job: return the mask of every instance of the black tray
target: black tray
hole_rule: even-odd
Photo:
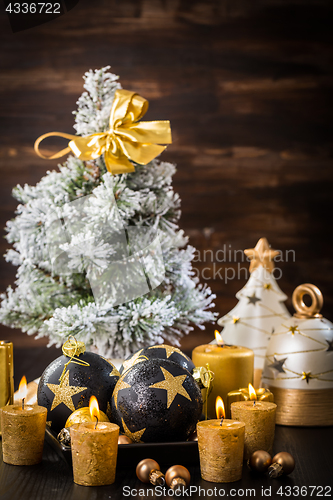
[[[146,458],[150,458],[155,460],[161,465],[174,465],[175,461],[179,464],[184,466],[191,465],[195,465],[199,464],[199,460],[198,445],[196,441],[186,441],[182,442],[156,443],[139,443],[123,445],[118,445],[118,452],[117,465],[121,467],[136,466],[139,461]],[[54,432],[46,425],[45,438],[48,444],[70,465],[72,464],[71,448],[63,445],[59,443]]]

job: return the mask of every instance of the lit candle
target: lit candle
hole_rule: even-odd
[[[97,400],[93,395],[90,399],[91,423],[81,423],[75,424],[70,427],[71,442],[74,482],[81,485],[90,486],[108,485],[114,483],[115,479],[118,447],[119,426],[115,424],[107,422],[99,422],[100,414]]]
[[[6,406],[1,409],[2,444],[3,454],[3,462],[14,465],[32,465],[40,463],[42,459],[47,412],[46,408],[39,406],[25,405],[24,401],[27,393],[26,377],[23,377],[20,383],[19,390],[19,397],[22,403],[18,405],[10,405]]]
[[[209,368],[214,375],[212,386],[212,390],[208,398],[208,418],[215,418],[215,403],[216,397],[220,395],[224,401],[227,401],[227,394],[236,387],[245,387],[253,381],[254,354],[252,350],[242,347],[224,344],[223,340],[218,331],[215,331],[215,336],[218,344],[208,344],[199,346],[194,349],[192,353],[192,360],[196,367],[205,366],[208,362]]]
[[[91,412],[89,407],[81,407],[83,408],[79,408],[72,413],[68,418],[65,424],[65,428],[68,428],[75,424],[82,423],[89,423],[93,422],[96,423],[96,419],[91,416]],[[110,421],[106,414],[100,410],[99,411],[99,416],[98,418],[99,422],[110,422]]]
[[[225,415],[223,402],[221,398],[217,396],[216,403],[216,413],[217,419],[198,422],[197,426],[198,442],[201,476],[206,481],[222,483],[233,482],[241,479],[243,459],[245,425],[241,422],[225,419]]]
[[[231,391],[228,393],[227,400],[226,414],[230,416],[230,407],[233,402],[242,401],[246,401],[251,399],[248,388],[239,388],[241,389]],[[274,402],[274,397],[273,393],[269,390],[265,388],[254,389],[258,401],[263,401]]]
[[[257,397],[254,389],[250,383],[249,388],[250,400],[231,403],[231,413],[232,419],[245,423],[245,436],[244,459],[248,459],[254,451],[263,450],[271,454],[273,445],[275,430],[275,418],[277,405],[272,402],[261,401],[257,401]]]

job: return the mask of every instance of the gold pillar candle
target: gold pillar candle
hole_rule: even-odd
[[[14,388],[13,379],[13,343],[5,341],[0,341],[0,403],[0,408],[13,403]],[[0,424],[0,437],[1,435],[1,422]]]
[[[104,422],[99,424],[89,423],[85,423],[75,424],[70,427],[73,468],[74,482],[79,485],[90,486],[108,485],[114,483],[116,470],[118,446],[119,426],[112,423]]]
[[[223,344],[207,344],[196,347],[192,352],[192,360],[196,367],[205,366],[208,362],[210,371],[215,375],[212,384],[212,389],[208,397],[208,418],[215,418],[215,401],[217,396],[221,396],[224,401],[227,401],[227,394],[236,387],[243,387],[253,382],[254,355],[253,351],[244,347],[234,346]]]
[[[3,462],[14,465],[32,465],[41,463],[44,443],[47,410],[45,407],[25,405],[23,410],[21,405],[8,405],[1,409],[2,444],[3,454]]]
[[[248,459],[254,451],[263,450],[271,454],[273,445],[275,430],[275,421],[277,405],[275,403],[262,401],[239,401],[231,404],[231,413],[232,419],[245,423],[244,460]]]
[[[242,401],[246,401],[251,399],[248,388],[240,388],[240,389],[229,392],[227,396],[227,403],[226,414],[230,417],[230,407],[233,402]],[[274,397],[273,393],[269,390],[264,388],[258,388],[260,389],[255,389],[256,397],[258,401],[263,401],[274,402]]]
[[[197,425],[198,444],[200,463],[201,476],[206,481],[222,483],[233,482],[241,479],[243,459],[244,446],[245,424],[224,418],[225,414],[223,400],[218,396],[216,399],[216,411],[217,419],[201,421]]]

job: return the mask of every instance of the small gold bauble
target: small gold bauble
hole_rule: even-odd
[[[74,411],[68,418],[65,424],[65,428],[67,428],[73,425],[73,424],[84,423],[96,423],[96,418],[92,419],[90,413],[89,407],[83,407]],[[99,410],[100,415],[98,421],[101,422],[110,422],[109,418],[107,416],[104,412],[100,411]]]
[[[155,460],[151,459],[145,459],[141,461],[137,464],[136,470],[136,474],[139,480],[143,482],[144,483],[149,483],[150,481],[150,475],[153,470],[160,470],[160,466],[159,465]]]
[[[267,452],[263,450],[258,450],[253,453],[248,461],[248,464],[251,470],[258,473],[262,473],[266,472],[269,466],[271,465],[272,461],[271,455]]]
[[[295,461],[292,455],[287,452],[280,452],[274,456],[272,460],[272,464],[277,463],[281,465],[283,470],[283,473],[287,475],[291,473],[294,470],[295,466]]]
[[[180,465],[174,465],[168,469],[165,475],[165,480],[168,486],[174,489],[174,486],[180,485],[180,484],[188,486],[189,483],[191,478],[190,474],[187,468],[184,467]],[[183,480],[179,482],[177,480]]]
[[[133,444],[133,443],[132,439],[125,435],[119,435],[118,442],[118,444]]]

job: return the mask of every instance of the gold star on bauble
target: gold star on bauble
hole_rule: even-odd
[[[306,380],[307,383],[309,383],[309,381],[312,377],[313,378],[311,374],[311,372],[304,372],[303,370],[302,375],[302,380]]]
[[[238,323],[240,320],[240,318],[238,317],[234,317],[232,318],[233,324],[234,324]]]
[[[141,354],[143,350],[143,348],[136,353],[129,359],[128,360],[123,362],[124,373],[126,371],[134,365],[138,359]]]
[[[72,396],[81,392],[85,391],[88,387],[69,386],[69,371],[67,370],[63,379],[62,383],[58,385],[54,384],[46,384],[49,389],[54,393],[54,397],[50,411],[54,410],[59,404],[63,403],[74,413],[75,409],[72,399]]]
[[[181,355],[186,359],[187,359],[183,352],[179,349],[175,347],[166,345],[162,344],[164,345],[158,345],[149,347],[148,350],[151,349],[159,348],[161,349],[165,349],[167,359],[175,352],[176,352]]]
[[[122,419],[122,423],[124,430],[125,434],[129,437],[135,442],[142,442],[141,439],[142,436],[146,429],[146,428],[140,430],[135,432],[131,432],[124,422],[123,417]]]
[[[118,409],[117,406],[118,395],[120,390],[128,388],[131,388],[131,385],[130,385],[123,380],[121,379],[120,378],[116,385],[114,392],[114,400],[116,409]]]
[[[274,269],[274,258],[281,252],[271,249],[266,238],[261,238],[259,240],[254,248],[243,250],[246,256],[251,259],[251,261],[249,269],[251,273],[257,268],[261,266],[271,273]]]
[[[187,377],[187,375],[174,376],[168,371],[164,368],[160,367],[164,376],[165,380],[156,383],[149,388],[162,389],[167,391],[167,408],[169,408],[177,395],[178,393],[191,401],[191,398],[183,386],[184,381]]]
[[[293,334],[294,336],[295,332],[299,332],[298,327],[299,326],[290,326],[288,331]]]
[[[110,377],[115,376],[120,376],[119,371],[114,367],[113,366],[112,373],[111,371],[109,375]]]
[[[264,289],[268,290],[272,289],[272,285],[269,283],[264,283],[263,288],[264,286]]]

